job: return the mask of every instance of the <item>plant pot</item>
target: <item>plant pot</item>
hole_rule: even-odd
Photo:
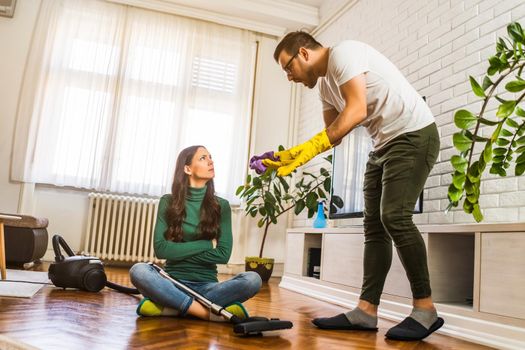
[[[271,276],[273,271],[274,263],[274,258],[246,257],[245,260],[245,271],[252,271],[257,272],[260,276],[263,282],[267,282]]]

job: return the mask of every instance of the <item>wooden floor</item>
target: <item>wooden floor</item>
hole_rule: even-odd
[[[419,349],[489,349],[485,347],[449,337],[435,334],[420,342],[401,342],[385,340],[384,334],[394,323],[380,319],[378,332],[323,331],[316,328],[309,321],[315,317],[330,316],[343,312],[343,308],[307,297],[278,287],[279,279],[273,277],[270,282],[264,285],[260,293],[245,304],[252,315],[275,317],[292,321],[294,325],[293,329],[259,337],[246,338],[235,336],[227,323],[214,323],[196,320],[165,317],[137,317],[135,310],[139,296],[126,295],[108,289],[95,293],[59,289],[52,286],[46,286],[30,299],[0,297],[0,334],[19,340],[41,349],[189,349]],[[127,268],[105,268],[110,280],[122,284],[129,285]]]

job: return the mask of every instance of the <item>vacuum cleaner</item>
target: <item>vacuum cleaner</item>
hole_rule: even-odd
[[[130,288],[108,281],[104,270],[102,261],[96,257],[75,255],[73,251],[59,234],[53,236],[52,241],[53,247],[55,254],[55,261],[50,265],[48,274],[49,278],[55,286],[64,288],[75,288],[91,292],[98,292],[106,286],[118,291],[129,294],[141,294],[136,288]],[[250,317],[245,319],[241,319],[229,312],[221,306],[213,303],[182,283],[174,279],[162,269],[156,265],[150,262],[149,264],[155,268],[163,277],[168,279],[180,289],[191,295],[212,312],[225,318],[234,325],[234,333],[241,335],[260,335],[266,331],[272,331],[292,328],[293,324],[289,321],[283,321],[274,318],[270,319],[263,317]],[[60,247],[62,247],[69,256],[65,258],[62,254]]]
[[[55,256],[55,261],[50,265],[48,273],[49,278],[55,286],[64,288],[75,288],[90,292],[98,292],[106,286],[123,293],[132,294],[141,294],[136,288],[131,288],[108,281],[104,269],[102,261],[96,257],[75,255],[73,251],[61,236],[57,234],[52,237],[52,243]],[[61,246],[69,256],[65,258],[62,254],[60,247]]]
[[[285,321],[275,318],[269,319],[265,317],[250,317],[242,319],[229,312],[222,306],[215,304],[187,286],[173,278],[161,268],[153,263],[148,263],[159,272],[161,276],[169,280],[179,288],[192,296],[199,302],[215,314],[223,317],[234,325],[233,330],[235,334],[248,336],[253,335],[262,335],[262,332],[289,329],[293,328],[293,323],[289,321]]]

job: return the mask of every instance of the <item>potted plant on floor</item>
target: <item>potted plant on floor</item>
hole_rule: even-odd
[[[253,218],[260,217],[257,224],[262,230],[262,239],[258,257],[246,257],[245,265],[247,271],[256,271],[264,281],[268,280],[272,274],[274,262],[274,258],[263,258],[263,253],[268,231],[271,225],[277,223],[279,217],[293,209],[297,216],[306,209],[309,219],[315,214],[318,207],[318,201],[327,199],[331,188],[331,174],[324,168],[320,168],[319,173],[315,174],[304,171],[303,176],[294,186],[290,186],[291,174],[284,177],[277,176],[275,170],[267,169],[262,175],[249,174],[246,179],[246,183],[238,187],[236,194],[245,201],[244,211]],[[343,201],[338,197],[334,197],[331,202],[332,207],[343,208]],[[323,159],[331,163],[331,155]],[[328,209],[324,208],[325,214]]]
[[[480,222],[483,218],[479,202],[481,176],[490,164],[489,173],[504,177],[514,164],[514,175],[519,176],[525,172],[525,109],[524,105],[525,93],[525,80],[521,77],[525,67],[525,32],[519,23],[515,22],[508,25],[507,30],[509,38],[499,38],[496,45],[496,54],[489,58],[489,67],[480,84],[475,78],[469,77],[473,93],[480,98],[482,103],[478,113],[462,109],[458,110],[454,116],[454,123],[461,131],[454,134],[453,139],[454,146],[461,154],[450,157],[453,168],[452,181],[448,189],[449,205],[446,210],[458,206],[459,202],[463,199],[463,210],[467,213],[472,214],[476,221]],[[489,108],[489,104],[495,100],[498,104],[496,109]],[[473,154],[479,149],[483,150],[477,155]]]

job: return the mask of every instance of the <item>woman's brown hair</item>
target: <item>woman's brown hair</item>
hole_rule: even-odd
[[[172,198],[166,213],[166,219],[168,224],[168,228],[165,234],[166,239],[176,242],[183,241],[182,223],[186,216],[185,204],[189,185],[189,176],[184,172],[184,167],[190,165],[195,154],[200,147],[205,148],[204,146],[196,145],[185,148],[181,151],[177,159],[172,188]],[[200,239],[212,240],[219,237],[220,231],[220,215],[221,209],[215,194],[213,178],[207,182],[207,189],[201,206],[199,223],[197,230]]]

